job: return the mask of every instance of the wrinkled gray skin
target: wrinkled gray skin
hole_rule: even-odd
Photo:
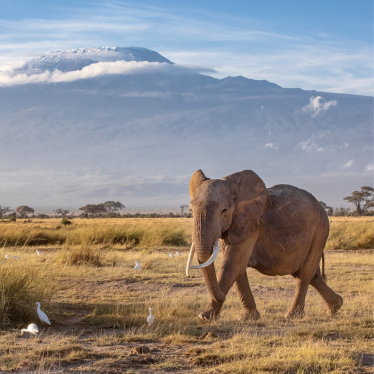
[[[246,267],[252,267],[262,273],[270,276],[290,274],[297,279],[295,297],[285,318],[300,317],[304,314],[305,299],[309,283],[314,287],[326,303],[330,313],[334,314],[342,307],[343,299],[327,286],[321,273],[319,264],[321,259],[324,267],[323,251],[329,232],[329,221],[324,209],[310,193],[289,185],[279,185],[266,189],[264,183],[254,172],[247,170],[230,175],[220,180],[206,178],[202,171],[198,169],[190,180],[191,207],[193,218],[193,240],[199,265],[205,263],[211,256],[214,243],[221,237],[221,247],[224,255],[222,264],[217,277],[213,263],[201,270],[211,299],[206,308],[198,317],[204,321],[217,319],[229,289],[234,285],[244,311],[243,319],[256,319],[260,318],[247,278]]]

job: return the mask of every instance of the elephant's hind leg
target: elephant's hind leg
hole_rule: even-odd
[[[305,300],[309,284],[310,284],[310,279],[306,278],[300,279],[302,278],[297,278],[296,281],[296,287],[295,296],[292,304],[291,307],[285,316],[286,319],[297,318],[302,318],[304,315]]]
[[[326,283],[321,274],[319,267],[317,271],[311,282],[311,284],[317,291],[321,296],[327,305],[329,311],[331,315],[336,314],[338,310],[342,307],[343,303],[343,298],[332,290]]]
[[[256,320],[260,318],[260,313],[258,312],[254,298],[250,288],[246,271],[245,269],[238,277],[234,284],[235,289],[237,294],[239,298],[244,311],[243,315],[241,319],[246,320]]]

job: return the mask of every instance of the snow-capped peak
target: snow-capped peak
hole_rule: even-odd
[[[162,62],[172,64],[172,62],[156,52],[145,48],[133,47],[99,47],[95,48],[88,48],[72,49],[64,51],[57,51],[51,52],[29,61],[22,67],[16,70],[30,73],[34,73],[44,71],[51,71],[58,70],[64,72],[79,70],[86,66],[99,62],[128,61],[137,61]]]

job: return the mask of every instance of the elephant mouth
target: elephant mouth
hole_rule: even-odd
[[[214,262],[218,254],[220,245],[220,240],[218,239],[213,247],[212,255],[211,256],[205,263],[198,265],[191,266],[191,263],[195,252],[195,248],[194,243],[192,243],[186,267],[186,275],[189,276],[189,269],[200,269],[204,268],[208,266]]]

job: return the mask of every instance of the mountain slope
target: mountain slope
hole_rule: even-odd
[[[168,73],[151,72],[138,74],[115,74],[54,84],[28,84],[16,86],[0,87],[0,112],[2,116],[0,124],[0,158],[7,161],[0,166],[3,182],[0,192],[3,200],[0,204],[46,206],[75,206],[84,204],[117,199],[130,207],[169,207],[188,202],[188,181],[191,174],[200,167],[209,177],[220,177],[244,169],[252,169],[262,177],[268,186],[280,183],[294,184],[310,191],[329,205],[343,206],[342,198],[362,185],[371,184],[372,144],[372,98],[283,88],[273,83],[253,80],[242,77],[228,77],[221,80],[195,73]],[[43,65],[45,60],[25,66],[29,73],[44,70],[53,70],[66,59],[62,57],[49,65]],[[156,59],[157,52],[132,48],[142,52],[142,56],[133,54],[133,58]],[[101,62],[111,58],[112,50],[100,49]],[[86,57],[74,59],[75,66],[83,66],[87,61]],[[148,61],[171,65],[170,61],[161,56],[158,61]],[[73,65],[65,64],[68,73]]]

